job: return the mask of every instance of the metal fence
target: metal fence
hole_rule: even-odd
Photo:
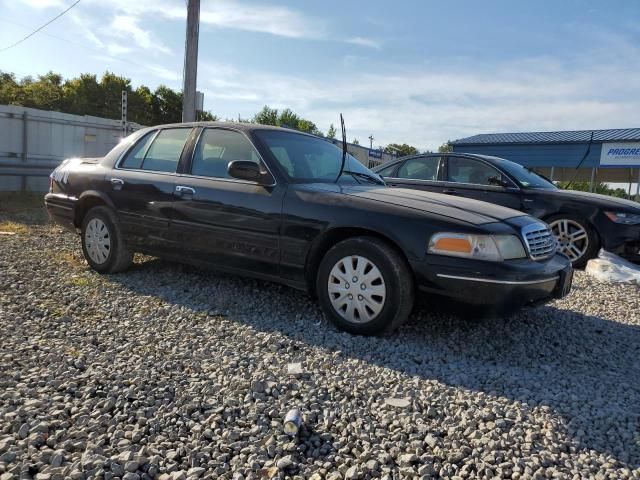
[[[0,105],[0,191],[46,191],[48,187],[48,176],[64,159],[72,157],[92,157],[105,155],[123,136],[122,121],[90,116],[82,116],[15,106]],[[370,168],[394,159],[395,156],[358,145],[349,144],[348,149],[359,161]],[[134,123],[127,123],[127,131],[132,132],[143,127]]]
[[[81,116],[16,106],[0,105],[0,191],[45,191],[48,187],[48,175],[64,158],[103,156],[118,143],[124,134],[121,121],[90,116]],[[128,123],[127,132],[131,132],[143,127],[134,123]]]

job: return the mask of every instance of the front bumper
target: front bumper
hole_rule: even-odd
[[[45,206],[51,219],[62,226],[72,231],[75,231],[74,216],[75,218],[75,204],[77,199],[63,194],[53,193],[46,193],[44,200]]]
[[[602,247],[606,250],[621,256],[632,261],[640,261],[640,225],[627,225],[617,224],[606,218],[595,224],[602,243]]]
[[[489,262],[432,255],[428,255],[425,261],[412,264],[420,290],[445,296],[469,305],[515,308],[529,304],[538,304],[566,296],[570,292],[573,272],[570,262],[564,255],[557,254],[547,260],[534,262],[528,259],[523,259],[500,262]]]

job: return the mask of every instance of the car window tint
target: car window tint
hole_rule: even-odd
[[[493,177],[503,178],[499,171],[487,164],[483,162],[472,159],[461,157],[457,157],[453,156],[448,158],[448,180],[453,182],[486,185],[496,185],[489,180]]]
[[[397,164],[395,164],[384,168],[377,172],[379,176],[388,176],[392,175],[394,169],[396,168]]]
[[[414,158],[406,160],[400,167],[395,177],[403,178],[434,181],[438,179],[438,172],[440,157],[421,157],[419,158]]]
[[[169,129],[161,130],[149,148],[142,162],[142,169],[145,170],[175,173],[185,143],[191,129],[187,128],[181,128],[179,129]]]
[[[195,150],[192,164],[191,173],[195,175],[220,178],[231,178],[227,169],[229,162],[238,160],[252,161],[259,164],[259,157],[256,151],[248,139],[242,133],[221,129],[205,129],[201,135]]]
[[[135,145],[129,152],[124,160],[121,164],[121,168],[137,169],[141,168],[142,163],[147,149],[157,131],[154,131],[147,134],[135,144]]]

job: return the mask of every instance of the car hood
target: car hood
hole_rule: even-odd
[[[306,186],[312,189],[333,192],[368,200],[372,202],[379,202],[417,210],[463,221],[470,224],[478,225],[503,221],[518,217],[526,217],[527,215],[519,211],[476,200],[448,195],[408,189],[380,186],[361,185],[357,186],[332,184],[314,184]]]
[[[634,210],[636,213],[640,213],[640,203],[625,199],[604,195],[593,193],[579,191],[558,189],[556,190],[536,190],[536,193],[540,193],[542,195],[549,195],[570,200],[577,201],[605,208],[630,210]]]

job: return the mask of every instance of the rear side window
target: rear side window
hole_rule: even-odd
[[[419,158],[407,159],[398,170],[397,177],[411,179],[436,181],[438,178],[440,161],[440,157],[423,157]]]
[[[127,156],[124,160],[121,165],[122,168],[135,169],[141,168],[144,157],[156,132],[154,131],[147,134],[141,139],[135,145],[129,152]]]
[[[200,138],[195,150],[190,174],[194,175],[218,178],[231,178],[228,173],[227,169],[229,162],[238,160],[252,161],[259,164],[259,157],[256,151],[250,142],[245,136],[238,132],[221,129],[205,129]]]
[[[122,168],[128,168],[171,173],[175,173],[183,149],[191,129],[189,128],[181,128],[177,129],[168,129],[162,130],[154,137],[155,132],[148,134],[139,141],[129,153],[122,164]]]

